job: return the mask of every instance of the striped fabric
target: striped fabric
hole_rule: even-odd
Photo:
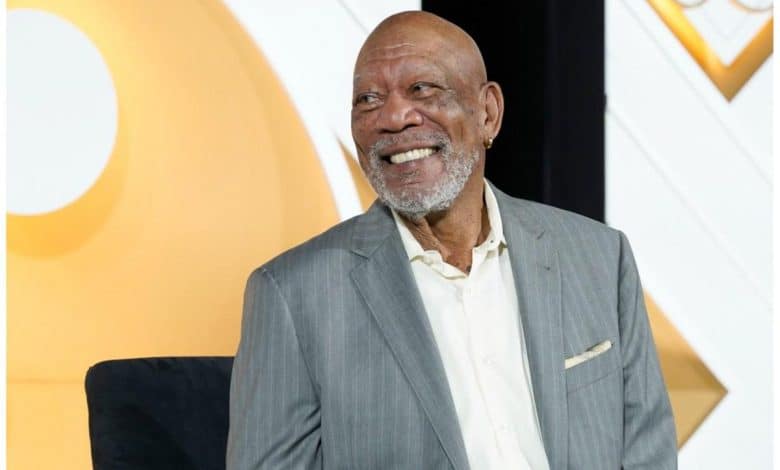
[[[241,338],[232,374],[227,469],[467,469],[468,463],[444,369],[392,215],[385,206],[376,203],[366,212],[279,256],[251,274],[247,284]],[[543,439],[551,470],[676,469],[675,426],[648,324],[638,275],[627,240],[621,233],[589,219],[544,205],[511,198],[495,188],[510,252]],[[613,344],[608,350],[565,370],[565,359],[577,356],[606,340]]]

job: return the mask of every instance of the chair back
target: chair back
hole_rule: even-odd
[[[168,357],[113,360],[98,363],[88,370],[85,382],[89,416],[89,428],[93,466],[94,470],[161,469],[224,470],[228,425],[229,386],[233,357]]]

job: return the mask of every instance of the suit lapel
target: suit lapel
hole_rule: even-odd
[[[510,256],[527,351],[535,402],[544,444],[551,470],[568,468],[568,419],[564,361],[561,302],[561,275],[551,236],[537,219],[529,203],[510,198],[493,187],[499,206]]]
[[[353,251],[367,259],[351,272],[352,278],[419,401],[453,467],[457,469],[468,469],[468,463],[454,405],[443,366],[427,316],[409,265],[409,261],[391,214],[384,206],[376,203],[357,223],[353,237]]]

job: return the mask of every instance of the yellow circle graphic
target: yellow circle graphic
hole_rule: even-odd
[[[86,194],[63,209],[37,216],[8,216],[8,460],[10,468],[86,468],[90,466],[83,379],[88,366],[100,360],[121,357],[169,355],[232,355],[237,345],[244,282],[252,269],[279,252],[338,222],[335,204],[313,146],[281,83],[255,45],[219,0],[188,1],[125,0],[11,0],[8,8],[37,8],[63,17],[83,31],[101,52],[111,72],[117,93],[119,120],[116,144],[107,168]]]

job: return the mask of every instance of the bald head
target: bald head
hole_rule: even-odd
[[[359,74],[359,67],[363,62],[386,57],[406,48],[413,47],[426,52],[460,71],[465,79],[478,86],[487,80],[485,65],[480,51],[474,40],[460,27],[432,13],[420,11],[407,11],[390,16],[381,22],[369,35],[362,47],[357,59],[355,72]]]

